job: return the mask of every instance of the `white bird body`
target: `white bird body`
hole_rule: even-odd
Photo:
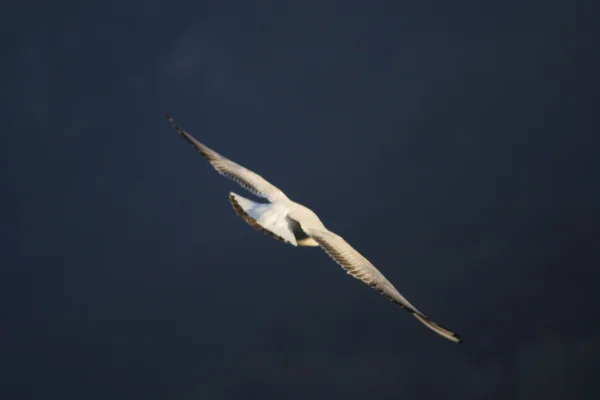
[[[252,201],[232,192],[230,195],[230,200],[235,211],[244,219],[256,228],[262,230],[278,239],[294,246],[310,246],[315,247],[320,245],[306,233],[297,221],[302,220],[305,227],[311,226],[320,229],[326,229],[316,214],[306,207],[287,198],[280,199],[273,203],[259,203]]]
[[[269,203],[258,203],[231,192],[229,198],[236,213],[252,226],[279,240],[294,246],[320,247],[349,274],[367,284],[384,295],[391,301],[410,312],[421,322],[433,331],[450,340],[458,343],[462,341],[457,334],[441,326],[427,317],[402,296],[378,269],[346,242],[343,238],[328,230],[316,214],[308,208],[291,200],[279,189],[257,174],[226,158],[199,142],[188,133],[179,127],[169,115],[165,114],[171,124],[181,136],[194,146],[212,165],[219,173],[237,182],[253,194],[266,199]]]

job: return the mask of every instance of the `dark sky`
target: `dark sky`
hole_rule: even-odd
[[[565,1],[425,1],[221,1],[16,2],[2,7],[1,179],[0,326],[0,399],[43,399],[469,399],[600,399],[599,252],[600,192],[599,165],[597,17],[592,8]],[[360,282],[349,277],[319,249],[291,247],[254,231],[233,212],[227,198],[229,190],[250,197],[242,188],[216,174],[165,121],[165,110],[202,142],[269,179],[293,199],[314,209],[328,226],[368,257],[415,306],[462,335],[466,343],[458,346],[434,334]]]

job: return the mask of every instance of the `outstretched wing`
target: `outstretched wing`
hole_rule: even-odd
[[[314,229],[304,230],[318,243],[323,250],[351,275],[375,289],[385,296],[391,301],[406,310],[412,313],[418,320],[438,334],[454,342],[460,343],[461,339],[457,334],[439,325],[430,319],[414,307],[407,299],[403,297],[375,266],[353,248],[341,237],[330,231],[324,229],[312,230]]]
[[[192,136],[184,130],[165,112],[166,117],[176,131],[194,147],[204,158],[208,160],[215,169],[221,174],[235,181],[249,191],[256,195],[267,199],[271,202],[287,198],[283,192],[273,185],[257,174],[234,162],[219,154],[203,144],[199,142]]]

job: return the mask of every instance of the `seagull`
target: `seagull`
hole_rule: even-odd
[[[220,174],[235,181],[251,193],[268,201],[264,203],[255,202],[232,192],[229,195],[229,201],[238,215],[254,228],[290,245],[295,246],[320,247],[351,276],[362,281],[385,296],[392,302],[409,312],[419,321],[438,334],[456,343],[462,342],[459,335],[433,321],[415,307],[404,297],[397,290],[380,271],[340,236],[328,230],[316,214],[308,208],[291,200],[279,189],[259,175],[228,159],[198,141],[191,135],[180,127],[168,113],[164,113],[173,128],[199,152],[214,168]]]

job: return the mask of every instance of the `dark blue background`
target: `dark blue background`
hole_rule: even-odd
[[[279,1],[161,2],[141,1],[13,3],[2,10],[3,49],[1,158],[0,399],[42,399],[571,399],[600,399],[597,378],[600,369],[599,272],[598,90],[597,16],[580,2],[446,2]],[[234,213],[226,197],[230,190],[248,196],[241,188],[217,175],[174,131],[161,114],[167,110],[187,130],[212,148],[266,177],[295,200],[314,209],[329,228],[343,236],[377,266],[415,306],[463,335],[466,343],[459,347],[437,336],[344,272],[318,249],[290,247],[255,232]]]

